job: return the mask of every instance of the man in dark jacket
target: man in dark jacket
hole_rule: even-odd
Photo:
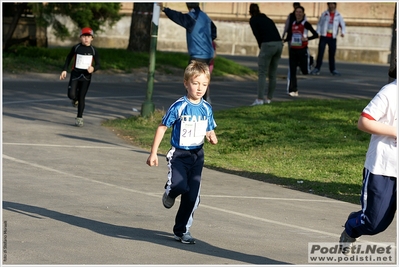
[[[264,14],[260,13],[259,6],[253,3],[250,6],[250,12],[251,17],[249,22],[253,33],[257,41],[260,51],[258,58],[258,97],[252,105],[261,105],[265,103],[270,104],[275,90],[276,84],[277,69],[279,61],[281,57],[283,47],[283,43],[278,30],[274,22]],[[266,86],[266,79],[267,75],[269,79],[268,91],[266,100],[264,97]]]
[[[198,2],[185,3],[189,11],[188,13],[183,13],[164,7],[162,3],[158,3],[161,9],[169,19],[186,29],[186,35],[187,47],[190,58],[190,61],[193,60],[204,62],[209,65],[214,56],[214,50],[212,42],[217,36],[217,29],[215,25],[205,12],[201,11]],[[204,97],[204,99],[208,100],[209,96],[209,87]]]

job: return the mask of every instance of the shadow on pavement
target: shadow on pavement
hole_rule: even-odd
[[[218,167],[206,166],[206,168],[220,172],[239,176],[243,178],[247,178],[281,186],[288,189],[295,190],[320,196],[330,198],[335,200],[349,202],[349,203],[358,204],[360,198],[361,184],[350,184],[327,181],[320,182],[316,181],[311,181],[309,180],[304,183],[300,178],[276,176],[270,173],[266,173],[245,171],[237,171]]]
[[[75,226],[87,229],[100,234],[116,238],[136,240],[155,243],[155,244],[162,245],[192,252],[244,262],[251,264],[288,264],[285,262],[277,261],[269,258],[256,255],[252,255],[230,250],[217,247],[205,242],[201,241],[194,245],[188,245],[179,243],[174,240],[170,233],[139,228],[120,226],[80,217],[66,214],[51,210],[35,206],[12,202],[7,201],[3,201],[3,209],[13,212],[36,218],[45,217],[63,222]]]

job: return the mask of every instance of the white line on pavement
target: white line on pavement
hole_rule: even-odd
[[[32,146],[49,147],[53,147],[72,148],[87,148],[100,149],[104,149],[131,150],[132,148],[133,147],[128,147],[102,146],[83,146],[69,145],[43,144],[38,144],[20,143],[3,143],[3,145],[22,146]]]
[[[104,182],[84,177],[72,174],[51,168],[41,165],[29,162],[12,157],[3,154],[3,159],[12,161],[48,171],[53,172],[64,175],[69,176],[83,180],[119,189],[149,196],[154,196],[159,197],[160,194],[158,194],[136,190]],[[206,208],[217,211],[250,219],[286,227],[293,228],[298,230],[312,232],[337,238],[340,235],[303,227],[296,225],[268,219],[263,218],[229,210],[219,208],[202,204],[201,207]]]

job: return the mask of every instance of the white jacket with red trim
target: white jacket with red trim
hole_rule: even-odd
[[[318,32],[319,36],[324,36],[324,38],[327,34],[328,25],[330,20],[330,12],[327,10],[322,13],[318,23],[316,31]],[[333,25],[333,38],[335,39],[337,36],[339,27],[341,27],[341,33],[344,34],[346,33],[346,28],[344,20],[341,14],[336,10],[335,13]]]

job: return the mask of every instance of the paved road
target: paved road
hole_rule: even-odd
[[[3,264],[156,264],[239,264],[308,264],[307,252],[308,242],[336,242],[342,230],[342,225],[348,213],[359,208],[359,206],[232,175],[204,169],[201,204],[197,211],[191,232],[197,240],[197,245],[186,245],[173,241],[171,230],[177,205],[170,210],[163,209],[161,201],[166,174],[166,164],[153,169],[144,164],[149,152],[129,144],[109,130],[99,126],[104,119],[132,116],[137,113],[132,108],[140,109],[146,90],[146,82],[139,77],[119,76],[96,77],[89,91],[84,128],[73,127],[75,112],[66,98],[66,81],[57,81],[58,75],[27,75],[23,77],[3,75],[3,223]],[[338,78],[324,75],[316,77],[304,77],[299,81],[301,98],[332,98],[371,98],[387,80],[387,66],[376,66],[349,64],[339,64],[339,70],[346,74]],[[216,110],[251,104],[255,96],[255,81],[215,80],[211,85],[213,105]],[[167,108],[184,90],[180,81],[171,81],[162,77],[155,82],[153,99],[157,108]],[[394,224],[380,235],[361,238],[363,242],[396,242],[396,218]],[[275,101],[297,101],[286,96],[284,89],[285,80],[278,80],[278,90]],[[238,61],[254,64],[250,58],[237,58]],[[284,62],[278,72],[285,73]]]

